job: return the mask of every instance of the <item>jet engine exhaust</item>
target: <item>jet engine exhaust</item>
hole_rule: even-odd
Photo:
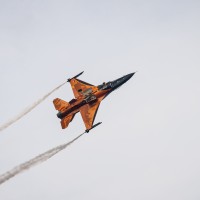
[[[2,131],[17,121],[30,112],[37,106],[42,102],[53,93],[63,86],[66,82],[63,83],[55,88],[40,99],[32,104],[32,105],[27,108],[19,114],[12,119],[7,122],[4,124],[0,126],[0,131]]]
[[[81,136],[85,134],[85,132],[75,138],[71,141],[67,143],[60,145],[47,151],[24,163],[1,175],[0,176],[0,185],[7,181],[18,174],[22,173],[24,171],[29,169],[35,165],[36,165],[43,162],[47,160],[56,154],[63,150],[70,145],[80,138]]]

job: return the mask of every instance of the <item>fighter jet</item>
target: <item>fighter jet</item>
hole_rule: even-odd
[[[59,111],[57,115],[58,118],[61,119],[61,123],[62,129],[63,129],[67,128],[69,124],[77,113],[80,112],[84,123],[86,128],[85,132],[89,132],[92,129],[101,124],[101,122],[97,123],[98,124],[93,125],[99,106],[102,100],[106,97],[112,92],[118,88],[130,79],[135,73],[131,73],[113,81],[107,82],[97,86],[87,83],[81,80],[77,79],[83,72],[82,72],[77,75],[67,80],[71,85],[75,98],[68,102],[58,98],[54,99],[53,102],[55,109]]]

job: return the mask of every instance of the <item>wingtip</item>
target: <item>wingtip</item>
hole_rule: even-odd
[[[72,78],[70,78],[66,81],[69,82],[73,79],[78,77],[84,73],[84,71],[81,72]]]

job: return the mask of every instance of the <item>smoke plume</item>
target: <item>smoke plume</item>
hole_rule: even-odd
[[[42,102],[54,92],[64,85],[67,82],[65,82],[55,88],[40,99],[39,100],[35,102],[21,113],[15,117],[4,124],[0,126],[0,131],[2,131],[17,121],[30,112],[37,106]]]
[[[2,184],[18,174],[22,173],[24,171],[29,169],[34,166],[47,160],[56,154],[63,150],[71,144],[75,142],[77,140],[83,135],[86,133],[84,132],[75,138],[71,141],[67,143],[60,145],[46,152],[41,154],[30,160],[24,163],[1,175],[0,176],[0,184]]]

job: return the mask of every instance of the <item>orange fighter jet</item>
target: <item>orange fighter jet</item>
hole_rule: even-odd
[[[59,111],[57,115],[57,117],[61,119],[61,125],[63,129],[67,128],[69,124],[73,119],[76,113],[80,112],[86,128],[86,132],[88,132],[92,129],[100,124],[101,124],[101,122],[97,123],[98,124],[93,125],[98,108],[101,102],[106,96],[129,80],[135,73],[131,73],[120,78],[110,82],[104,83],[98,86],[95,86],[80,80],[76,78],[81,75],[83,72],[81,72],[81,73],[70,79],[68,79],[68,81],[71,85],[75,98],[73,99],[69,102],[67,102],[58,98],[54,99],[53,101],[55,108],[55,109]]]

